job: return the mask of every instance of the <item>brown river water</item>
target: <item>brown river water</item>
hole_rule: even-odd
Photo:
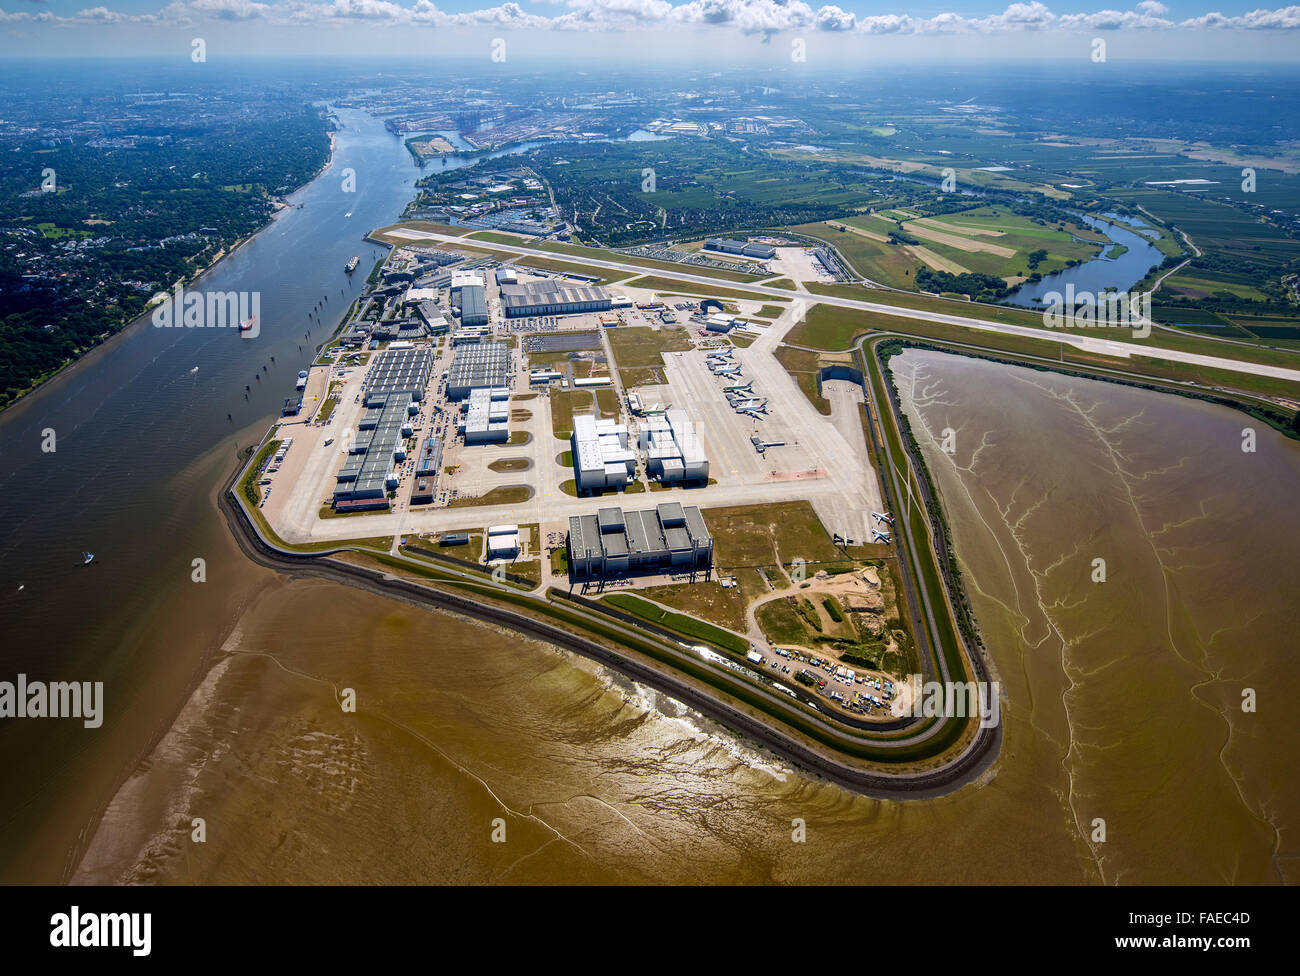
[[[981,626],[1006,694],[1003,754],[985,782],[936,801],[875,801],[817,782],[667,699],[572,655],[469,621],[433,613],[331,582],[285,577],[246,564],[228,539],[210,538],[211,563],[241,573],[218,604],[158,607],[156,636],[177,640],[198,613],[224,634],[175,724],[115,794],[73,874],[74,880],[160,883],[975,882],[1016,883],[1271,882],[1295,878],[1297,678],[1293,669],[1300,446],[1261,426],[1254,455],[1239,450],[1245,415],[1178,397],[913,350],[895,361],[904,401],[939,485]],[[336,697],[344,687],[356,691],[357,712],[344,713]],[[1258,690],[1258,711],[1242,713],[1241,688]],[[937,447],[945,427],[956,432],[951,457]],[[1091,582],[1094,558],[1106,559],[1107,582]],[[198,465],[205,476],[225,464],[216,452]],[[806,843],[791,839],[794,819],[806,821]],[[192,841],[193,819],[204,820],[206,841]],[[1097,818],[1105,820],[1106,841],[1092,840]]]

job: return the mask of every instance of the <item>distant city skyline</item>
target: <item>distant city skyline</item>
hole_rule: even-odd
[[[1106,40],[1106,60],[1161,58],[1295,61],[1300,47],[1300,6],[1261,8],[1245,0],[1140,0],[1121,9],[1066,0],[1002,5],[984,0],[956,0],[909,7],[887,1],[817,5],[793,0],[529,0],[493,4],[488,0],[416,0],[407,4],[384,0],[109,0],[91,7],[86,0],[9,0],[0,10],[0,55],[7,57],[110,55],[187,56],[194,38],[203,38],[207,58],[258,54],[471,55],[475,44],[482,45],[484,58],[551,56],[603,58],[785,57],[801,38],[805,60],[898,57],[986,57],[1091,58],[1093,37]],[[504,54],[490,45],[497,37],[509,41]],[[592,46],[592,34],[602,35],[602,43]]]

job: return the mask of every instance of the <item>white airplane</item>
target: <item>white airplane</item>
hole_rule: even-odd
[[[887,523],[892,525],[894,521],[893,517],[887,513],[872,512],[871,515],[878,523]]]
[[[872,535],[872,542],[881,542],[887,544],[891,544],[891,539],[889,533],[873,530]]]

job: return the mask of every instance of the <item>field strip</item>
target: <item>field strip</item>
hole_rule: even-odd
[[[987,228],[961,225],[943,222],[935,218],[922,218],[915,222],[942,232],[953,233],[969,236],[975,235],[997,237],[1006,236],[1006,232]]]
[[[1014,256],[1016,251],[1011,248],[944,233],[928,228],[914,221],[905,224],[905,229],[921,238],[950,246],[963,251],[974,252],[989,252],[1004,258]]]
[[[948,272],[956,275],[968,273],[968,269],[953,261],[944,258],[924,246],[914,245],[906,245],[905,249],[915,257],[922,261],[932,269],[938,271]]]
[[[842,224],[838,224],[828,221],[828,225],[835,229],[846,230],[852,233],[877,242],[884,243],[888,243],[889,240],[887,236],[879,234],[849,225]]]

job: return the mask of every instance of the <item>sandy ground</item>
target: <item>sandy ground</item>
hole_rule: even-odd
[[[905,225],[908,231],[919,237],[969,252],[986,252],[995,254],[1002,257],[1011,257],[1016,253],[1014,249],[981,241],[977,241],[951,234],[946,234],[914,221]]]
[[[906,250],[934,270],[958,274],[966,273],[969,269],[955,262],[942,257],[924,246],[914,245],[905,245]]]

